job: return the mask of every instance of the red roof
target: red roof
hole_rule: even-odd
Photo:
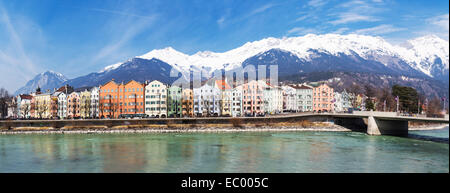
[[[31,100],[32,98],[32,96],[30,95],[23,94],[19,96],[21,97],[19,98],[23,99],[27,99]]]
[[[231,89],[231,87],[227,84],[225,80],[216,80],[215,82],[218,88],[222,90]]]

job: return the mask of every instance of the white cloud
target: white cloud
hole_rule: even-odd
[[[338,16],[339,19],[328,22],[335,25],[341,24],[345,24],[348,23],[364,21],[371,21],[369,22],[379,21],[379,19],[373,16],[367,15],[361,15],[357,13],[350,13],[346,12],[348,13],[343,13]]]
[[[142,33],[146,29],[152,25],[156,18],[156,14],[152,16],[147,16],[146,18],[137,20],[135,19],[131,20],[127,19],[119,19],[111,21],[112,27],[112,31],[116,34],[113,34],[113,38],[108,45],[104,46],[93,58],[91,62],[94,63],[98,61],[107,57],[116,55],[117,52],[121,52],[121,49],[131,40],[136,36]]]
[[[217,20],[217,22],[220,26],[221,25],[223,24],[225,20],[225,16],[222,16],[221,18]]]
[[[353,32],[357,34],[370,35],[377,35],[388,34],[394,32],[405,30],[407,29],[405,28],[394,27],[393,25],[381,24],[383,25],[375,26],[375,27],[360,29]]]
[[[327,2],[324,0],[311,0],[306,4],[313,7],[320,7],[326,4]]]
[[[42,43],[41,39],[42,37],[40,33],[41,31],[39,27],[25,18],[16,15],[12,21],[6,9],[2,6],[0,1],[0,29],[5,29],[0,31],[0,35],[4,35],[6,37],[6,41],[2,41],[0,45],[0,70],[0,87],[4,87],[11,92],[13,92],[20,86],[37,73],[40,69],[30,57],[29,53],[27,51],[26,46],[34,43],[38,44]]]
[[[310,28],[296,27],[291,29],[287,32],[287,35],[303,35],[311,33],[316,34],[319,32],[316,29]]]
[[[449,14],[445,14],[437,16],[427,19],[428,22],[442,28],[444,30],[449,31]]]
[[[268,4],[267,4],[257,8],[250,12],[249,16],[255,15],[256,14],[261,13],[275,6],[274,4],[270,3]]]
[[[347,28],[348,27],[342,27],[344,28],[340,28],[334,31],[330,32],[331,33],[337,34],[341,34],[351,29]]]

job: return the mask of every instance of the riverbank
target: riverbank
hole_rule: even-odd
[[[302,125],[276,124],[266,125],[242,125],[238,126],[228,125],[211,125],[201,126],[179,125],[167,125],[137,126],[125,126],[109,128],[105,127],[87,128],[66,128],[56,129],[51,127],[47,128],[40,127],[38,128],[16,128],[12,130],[4,130],[0,131],[0,134],[8,135],[9,134],[90,134],[99,133],[97,134],[106,133],[182,133],[205,132],[213,133],[226,132],[277,132],[300,131],[323,131],[344,132],[348,132],[352,130],[327,122],[319,122],[309,123],[309,122]]]
[[[449,124],[429,124],[425,125],[411,126],[407,129],[411,131],[430,130],[435,130],[442,129],[449,126]]]

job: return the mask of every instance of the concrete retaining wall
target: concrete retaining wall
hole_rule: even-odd
[[[115,126],[134,125],[159,125],[182,124],[186,125],[187,127],[191,125],[200,126],[207,124],[231,124],[235,123],[242,124],[250,124],[273,123],[292,122],[306,120],[313,122],[333,121],[332,116],[322,115],[309,115],[307,116],[290,116],[268,117],[241,117],[237,118],[225,117],[193,118],[161,118],[139,119],[133,119],[89,120],[27,120],[5,121],[0,121],[0,128],[31,127],[45,127],[60,128],[68,126],[74,127],[85,128],[103,126],[110,128]]]
[[[373,116],[397,116],[397,113],[395,112],[389,112],[373,111],[374,112],[366,111],[353,111],[353,114],[356,115],[360,115],[369,116],[371,112],[372,114],[373,112]]]

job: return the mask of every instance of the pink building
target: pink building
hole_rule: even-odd
[[[334,89],[328,86],[328,85],[324,83],[320,83],[316,85],[312,85],[313,87],[313,111],[316,112],[330,112],[334,111]]]
[[[67,103],[68,105],[68,109],[67,114],[69,118],[80,117],[80,94],[77,92],[72,92],[68,97]]]
[[[242,85],[243,93],[243,99],[242,97],[243,105],[243,114],[252,114],[250,115],[264,114],[264,103],[263,92],[264,88],[268,85],[263,81],[257,81],[253,80],[249,82]]]

